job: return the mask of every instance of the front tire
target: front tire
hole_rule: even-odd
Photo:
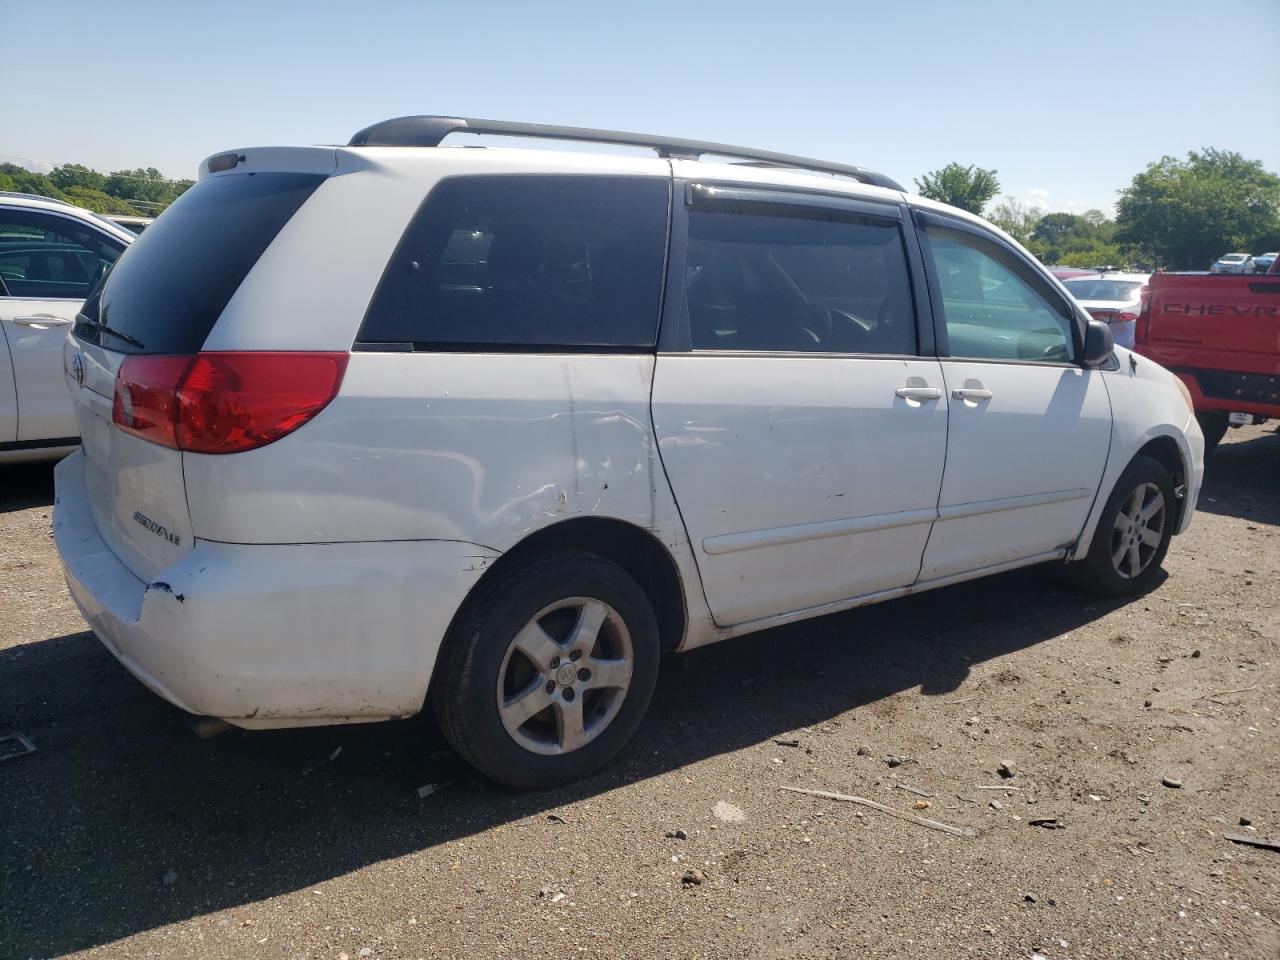
[[[596,555],[576,550],[558,550],[520,561],[482,585],[467,602],[442,651],[432,689],[435,710],[444,733],[459,754],[484,775],[507,786],[544,789],[583,777],[611,760],[631,737],[646,711],[656,683],[660,651],[658,626],[650,601],[635,580],[621,567]]]
[[[1136,456],[1122,474],[1104,508],[1088,554],[1083,560],[1068,565],[1068,572],[1078,585],[1093,592],[1116,597],[1136,595],[1151,589],[1160,574],[1160,567],[1167,552],[1176,522],[1177,510],[1173,479],[1162,463],[1146,456]]]

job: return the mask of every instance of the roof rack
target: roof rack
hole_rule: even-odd
[[[902,186],[883,174],[862,167],[819,160],[793,155],[710,142],[577,127],[426,115],[396,118],[374,124],[356,133],[349,142],[348,146],[403,146],[436,147],[450,134],[459,132],[588,142],[643,147],[655,150],[660,157],[694,159],[707,155],[746,160],[759,164],[800,169],[851,177],[861,182],[902,192]]]
[[[67,201],[59,198],[26,192],[16,191],[0,191],[0,198],[10,198],[40,200],[70,206],[75,206]]]

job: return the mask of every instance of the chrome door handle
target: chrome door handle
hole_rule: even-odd
[[[897,397],[910,400],[937,400],[942,398],[943,392],[941,388],[925,386],[903,386],[894,391]]]
[[[953,398],[966,401],[988,400],[993,397],[992,391],[984,388],[972,388],[966,387],[953,389],[952,394]]]
[[[67,319],[50,315],[32,315],[28,316],[21,316],[13,318],[13,323],[24,326],[60,326],[69,324],[71,321]]]

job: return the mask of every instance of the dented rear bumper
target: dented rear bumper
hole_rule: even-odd
[[[241,727],[261,728],[377,720],[420,711],[440,644],[457,607],[498,553],[486,547],[451,541],[412,541],[261,545],[228,544],[197,540],[191,552],[147,583],[137,577],[115,556],[96,528],[89,507],[82,454],[76,453],[57,466],[54,532],[72,597],[99,638],[124,666],[153,691],[188,712],[222,718]]]

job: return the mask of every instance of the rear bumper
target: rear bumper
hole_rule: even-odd
[[[290,726],[386,719],[420,711],[440,643],[458,606],[498,552],[452,540],[286,545],[237,545],[197,540],[189,553],[147,583],[135,577],[100,536],[90,513],[82,454],[76,453],[56,467],[55,537],[72,597],[103,644],[146,686],[181,709],[253,728]]]
[[[1205,390],[1205,378],[1214,378],[1207,382],[1214,382],[1237,375],[1240,371],[1202,370],[1180,368],[1173,371],[1185,384],[1192,395],[1194,410],[1201,411],[1252,413],[1271,418],[1280,418],[1280,403],[1261,402],[1249,397],[1216,396]],[[1280,382],[1280,374],[1246,374],[1248,376]]]

